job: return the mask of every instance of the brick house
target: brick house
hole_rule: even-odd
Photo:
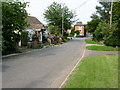
[[[77,22],[74,26],[75,31],[79,31],[81,36],[85,36],[85,32],[84,28],[85,26],[81,23],[83,22]]]

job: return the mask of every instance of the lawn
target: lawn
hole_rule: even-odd
[[[93,39],[85,39],[85,42],[88,44],[104,44],[101,42],[96,42],[91,40]]]
[[[105,46],[86,46],[86,48],[90,50],[103,51],[119,51],[120,49],[119,47],[119,49],[115,47]]]
[[[63,87],[65,87],[62,89],[67,88],[118,88],[118,55],[99,55],[101,56],[96,56],[85,58],[82,60],[81,64],[80,64],[69,78],[68,80]]]

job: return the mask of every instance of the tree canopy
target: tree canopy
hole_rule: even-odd
[[[64,24],[63,22],[64,25],[64,29],[66,30],[71,28],[71,24],[73,23],[72,18],[73,20],[74,15],[72,11],[70,11],[68,7],[64,5],[58,4],[57,2],[52,2],[54,3],[49,6],[48,7],[46,11],[45,9],[44,16],[45,18],[49,25],[50,24],[55,26],[59,26],[57,27],[62,28],[62,13],[63,15]]]
[[[120,1],[118,2],[114,2],[113,3],[113,4],[110,4],[113,2],[101,2],[100,1],[101,6],[96,6],[96,13],[92,14],[91,18],[93,19],[91,21],[87,23],[87,28],[88,32],[92,33],[93,35],[93,40],[98,41],[103,41],[105,45],[114,46],[114,47],[116,46],[120,46],[120,34],[119,36],[120,32],[120,23],[119,25],[120,20],[119,16],[120,14],[120,10],[119,12],[120,6]],[[110,23],[110,19],[111,13],[109,13],[111,10],[111,5],[112,5],[113,5],[112,11],[112,25]],[[111,25],[111,29],[110,26],[110,24]]]
[[[7,51],[13,51],[13,52],[16,51],[16,47],[15,46],[17,45],[15,45],[18,41],[19,43],[20,37],[19,31],[20,32],[27,26],[27,22],[24,20],[27,18],[28,14],[24,12],[26,11],[25,10],[27,3],[25,2],[21,3],[23,2],[17,2],[13,1],[11,2],[2,2],[2,23],[3,27],[2,28],[3,44],[3,55],[5,51],[6,55],[7,53]],[[11,52],[8,52],[9,53]]]

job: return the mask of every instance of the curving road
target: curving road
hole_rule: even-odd
[[[75,38],[70,41],[61,45],[53,47],[46,48],[36,51],[13,57],[11,57],[3,59],[2,80],[3,85],[2,83],[3,88],[58,88],[75,65],[82,55],[85,48],[85,45],[84,38]]]

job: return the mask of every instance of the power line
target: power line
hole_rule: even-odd
[[[82,6],[88,2],[90,0],[88,0],[83,3],[78,7],[74,9],[74,13],[76,13],[76,9],[80,8]],[[75,18],[74,16],[74,20],[75,22]]]
[[[78,7],[73,10],[75,10],[79,8],[88,2],[90,0],[88,0],[86,1]]]

